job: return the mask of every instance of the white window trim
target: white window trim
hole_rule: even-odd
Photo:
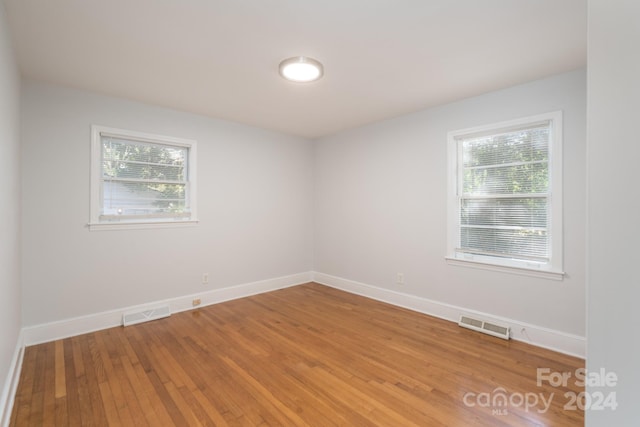
[[[562,168],[563,164],[562,155],[562,111],[549,113],[481,126],[454,131],[448,133],[447,208],[447,254],[445,258],[450,265],[469,267],[557,280],[562,280],[564,276],[563,265],[563,224]],[[552,123],[549,159],[550,171],[550,208],[549,212],[551,241],[550,254],[550,263],[541,265],[537,263],[487,256],[468,254],[461,254],[455,250],[460,239],[458,189],[458,139],[463,136],[480,136],[484,134],[491,134],[517,127],[548,121]]]
[[[90,231],[133,229],[187,227],[197,225],[197,201],[196,164],[197,144],[195,140],[158,135],[95,125],[91,125],[91,138],[90,219],[88,226]],[[100,222],[101,200],[101,175],[102,171],[101,152],[101,135],[104,135],[143,142],[185,147],[189,148],[188,165],[189,198],[191,214],[189,220],[171,221],[146,221],[141,220],[116,222]]]

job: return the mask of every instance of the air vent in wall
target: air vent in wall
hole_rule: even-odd
[[[500,338],[509,340],[510,336],[510,328],[506,326],[499,325],[478,319],[463,315],[461,315],[459,322],[459,326],[474,330],[480,332]]]
[[[152,309],[142,311],[127,313],[123,315],[123,325],[127,326],[149,321],[162,318],[168,317],[171,315],[169,306],[163,306]]]

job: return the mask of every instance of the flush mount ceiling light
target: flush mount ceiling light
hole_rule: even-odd
[[[311,82],[317,80],[323,76],[323,65],[318,61],[309,57],[300,56],[294,57],[282,61],[279,66],[279,69],[281,76],[288,80],[295,82]]]

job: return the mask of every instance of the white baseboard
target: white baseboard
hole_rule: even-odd
[[[370,298],[457,323],[461,314],[474,315],[485,320],[509,326],[512,332],[512,339],[525,342],[534,345],[584,359],[586,352],[586,341],[584,337],[542,327],[453,305],[377,287],[313,271],[313,281],[331,287]]]
[[[458,321],[461,314],[474,315],[480,318],[509,326],[512,332],[512,339],[582,358],[585,357],[586,341],[583,337],[486,313],[373,286],[317,272],[306,272],[288,276],[266,280],[153,302],[146,304],[134,306],[23,328],[21,342],[25,345],[33,345],[122,325],[122,317],[124,313],[151,309],[163,305],[169,305],[172,313],[193,309],[192,304],[193,298],[201,298],[201,307],[248,296],[293,286],[312,281],[345,291],[374,299],[454,322]]]
[[[0,426],[7,427],[9,424],[12,413],[17,388],[20,377],[24,353],[23,332],[20,330],[17,341],[14,353],[12,358],[7,377],[4,383],[0,397]]]
[[[108,328],[122,325],[122,318],[124,313],[147,310],[168,304],[172,313],[194,309],[192,302],[194,298],[201,298],[201,303],[198,308],[209,305],[271,291],[310,282],[312,277],[311,271],[287,276],[270,279],[188,295],[119,309],[32,326],[23,328],[24,344],[27,346],[52,341]]]

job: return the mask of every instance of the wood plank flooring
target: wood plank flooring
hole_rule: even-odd
[[[584,366],[584,361],[515,341],[505,341],[460,328],[455,324],[312,283],[210,306],[139,325],[114,328],[27,348],[12,416],[11,426],[313,426],[583,426],[583,411],[563,408],[569,401],[564,394],[583,391],[570,380],[566,387],[553,388],[547,383],[536,385],[536,368],[548,368],[553,372],[571,372]],[[552,401],[547,410],[541,400],[534,406],[534,396]]]

